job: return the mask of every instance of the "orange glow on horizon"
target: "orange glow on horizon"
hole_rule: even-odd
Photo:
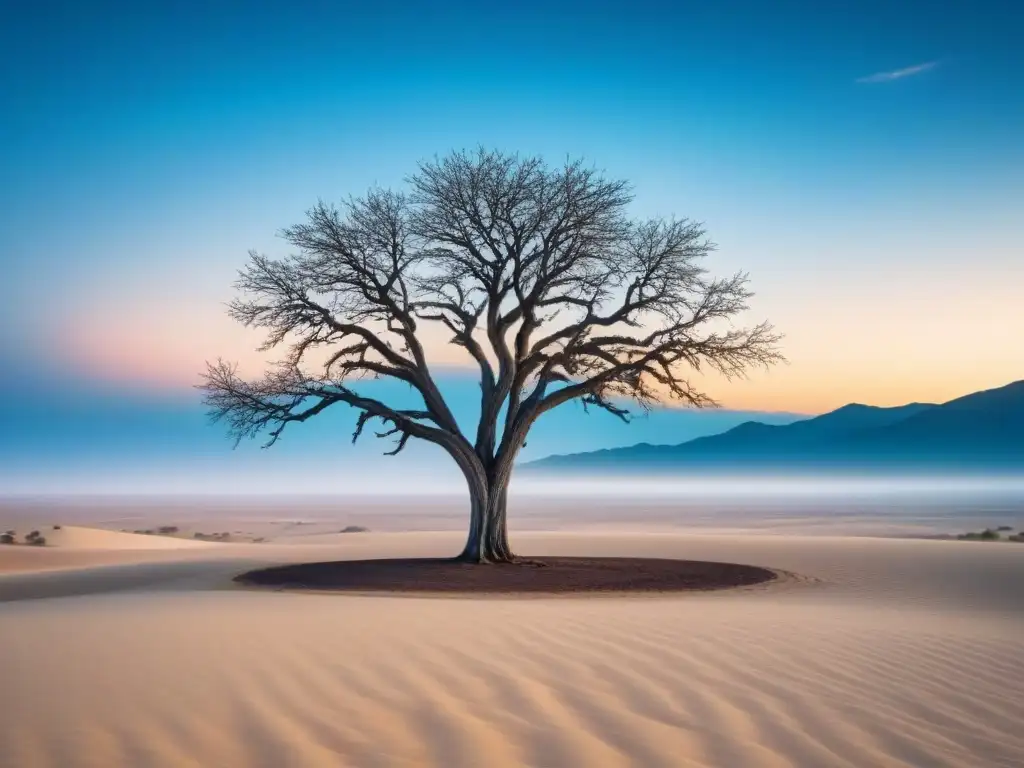
[[[768,313],[787,334],[781,346],[789,361],[766,372],[755,369],[747,379],[728,381],[714,374],[695,374],[693,381],[728,409],[820,414],[851,402],[890,407],[911,402],[942,402],[973,392],[1024,379],[1024,346],[1007,346],[990,329],[1024,327],[1024,312],[1010,289],[1002,297],[993,289],[988,305],[983,310],[938,317],[921,301],[896,303],[865,315],[831,306],[793,308],[780,304]],[[261,332],[243,328],[226,317],[221,306],[201,304],[184,313],[179,305],[161,307],[148,304],[145,309],[119,306],[115,310],[91,312],[70,324],[75,333],[63,343],[61,353],[87,377],[119,385],[161,391],[181,391],[199,383],[206,361],[220,357],[238,363],[243,376],[258,376],[278,354],[256,352],[263,338]],[[431,325],[423,337],[431,362],[439,368],[461,368],[472,376],[473,365],[462,349],[447,343],[447,331]],[[815,323],[803,319],[809,311],[817,315]],[[123,317],[136,318],[126,326]]]

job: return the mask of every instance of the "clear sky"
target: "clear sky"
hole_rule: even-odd
[[[420,158],[477,145],[561,158],[580,156],[635,185],[637,215],[673,214],[702,220],[721,248],[708,265],[717,271],[749,270],[756,295],[752,319],[769,318],[783,331],[789,365],[740,383],[713,382],[712,392],[730,408],[816,413],[853,401],[881,404],[943,399],[1024,378],[1024,5],[1017,2],[649,2],[611,3],[53,2],[5,3],[0,18],[0,287],[0,360],[8,384],[57,375],[71,387],[98,387],[166,400],[187,392],[208,357],[250,360],[257,339],[232,325],[222,308],[249,247],[282,254],[276,230],[297,222],[316,199],[338,200],[375,184],[398,186]]]

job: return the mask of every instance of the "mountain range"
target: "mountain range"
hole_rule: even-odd
[[[528,471],[685,472],[689,470],[769,470],[811,468],[866,470],[907,470],[1024,471],[1024,379],[996,389],[977,392],[941,404],[913,403],[896,407],[878,407],[854,403],[825,414],[784,425],[748,421],[722,433],[672,445],[637,444],[629,447],[549,457],[523,465]]]

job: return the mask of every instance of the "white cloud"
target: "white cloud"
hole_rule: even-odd
[[[858,78],[856,82],[861,83],[874,83],[887,82],[904,78],[920,74],[933,69],[938,66],[939,61],[931,61],[895,70],[880,72],[864,77]]]

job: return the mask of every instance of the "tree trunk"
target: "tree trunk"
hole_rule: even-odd
[[[499,563],[512,562],[515,558],[508,543],[506,510],[508,478],[506,473],[502,473],[484,488],[474,485],[470,485],[470,528],[466,545],[459,559],[475,563]]]
[[[515,559],[508,542],[507,529],[507,481],[500,489],[492,486],[487,523],[487,549],[489,562],[510,562]]]
[[[469,489],[470,495],[470,520],[469,531],[466,544],[459,559],[469,562],[482,562],[484,550],[484,536],[486,516],[486,491],[480,489],[471,484]]]

